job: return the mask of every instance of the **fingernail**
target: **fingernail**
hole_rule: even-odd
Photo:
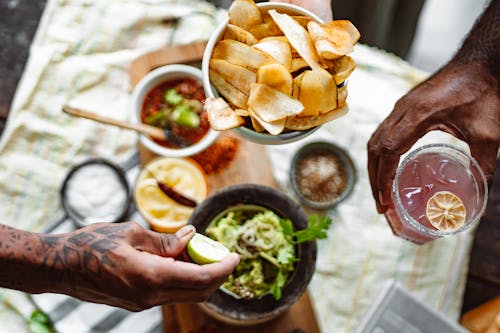
[[[190,234],[195,232],[195,227],[191,225],[186,225],[180,229],[175,233],[176,237],[181,238],[182,238]]]
[[[387,203],[385,202],[385,198],[382,191],[380,189],[378,192],[378,202],[376,202],[377,210],[379,214],[385,213],[385,212],[387,209]]]
[[[380,206],[386,206],[387,203],[385,202],[385,198],[382,191],[380,190],[379,189],[378,194]]]
[[[239,264],[240,260],[240,256],[236,253],[232,252],[228,255],[231,255],[234,259],[232,260],[236,261],[236,265]]]

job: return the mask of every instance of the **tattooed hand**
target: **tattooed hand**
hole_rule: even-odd
[[[201,266],[180,260],[185,254],[184,250],[188,241],[195,232],[194,227],[186,226],[174,234],[161,234],[150,231],[133,222],[115,224],[101,223],[92,225],[67,234],[53,235],[44,235],[29,233],[0,225],[0,286],[21,290],[32,293],[51,292],[62,293],[87,301],[112,305],[135,311],[146,309],[156,305],[183,302],[196,302],[203,301],[221,285],[239,262],[239,257],[235,254],[229,254],[222,262]]]

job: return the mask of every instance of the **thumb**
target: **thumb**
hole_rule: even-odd
[[[189,240],[191,239],[195,232],[195,227],[191,225],[186,225],[175,233],[160,233],[149,231],[149,237],[142,242],[140,249],[163,257],[169,257],[176,258],[181,254],[186,247]]]

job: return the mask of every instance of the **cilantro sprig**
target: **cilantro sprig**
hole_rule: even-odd
[[[321,239],[327,238],[327,231],[330,226],[332,222],[331,218],[325,215],[320,217],[316,214],[309,216],[307,228],[300,230],[294,231],[293,226],[290,220],[286,219],[282,219],[280,222],[283,232],[287,238],[291,240],[295,244]]]
[[[327,237],[327,231],[332,222],[331,218],[327,216],[320,217],[315,213],[308,218],[308,225],[306,229],[294,231],[292,223],[289,219],[281,219],[280,223],[283,233],[290,243],[296,244],[319,239],[323,239]],[[286,273],[282,267],[278,271],[277,276],[274,282],[270,287],[270,292],[277,301],[282,297],[282,289],[286,283],[287,271]],[[293,254],[286,252],[278,253],[278,261],[282,264],[292,263],[299,260]]]

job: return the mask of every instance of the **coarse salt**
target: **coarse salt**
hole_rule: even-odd
[[[85,224],[101,222],[114,222],[123,213],[123,209],[126,207],[127,193],[115,170],[108,166],[103,164],[89,164],[76,170],[68,181],[66,195],[67,204],[80,216]]]
[[[341,161],[333,154],[326,152],[311,152],[305,156],[298,162],[295,176],[299,191],[309,200],[320,202],[326,202],[334,199],[342,193],[346,187],[347,182],[345,169]]]

